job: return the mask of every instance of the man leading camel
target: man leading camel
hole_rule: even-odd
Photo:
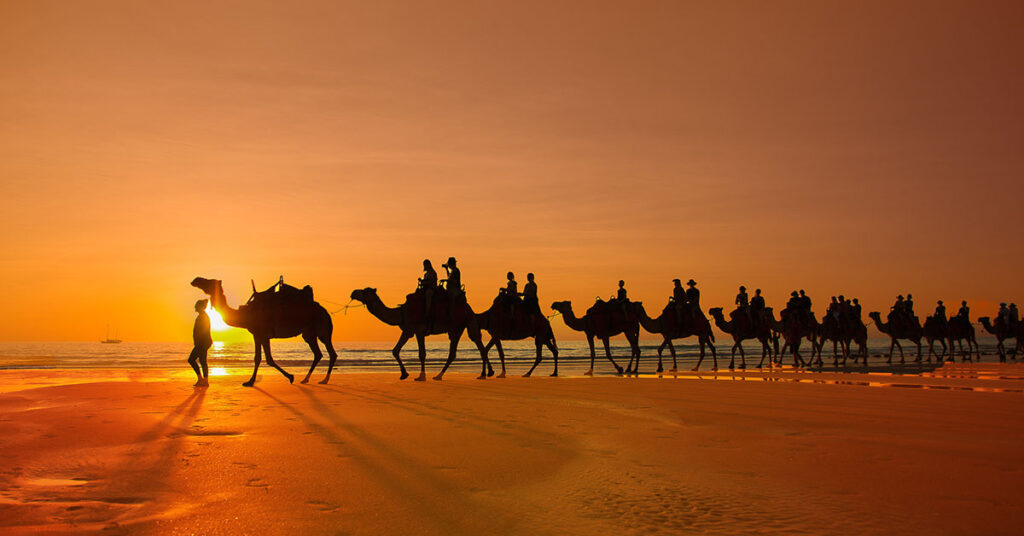
[[[211,328],[210,319],[206,311],[208,300],[203,299],[197,301],[194,306],[197,316],[194,324],[193,333],[194,347],[189,356],[188,363],[197,375],[197,382],[193,385],[197,387],[208,387],[208,372],[207,359],[208,351],[212,344]]]

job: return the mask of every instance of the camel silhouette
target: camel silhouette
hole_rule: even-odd
[[[220,280],[197,277],[190,284],[210,296],[212,306],[220,314],[227,325],[246,329],[252,334],[255,345],[254,368],[251,378],[242,385],[249,387],[254,385],[261,362],[261,348],[266,357],[267,363],[283,374],[292,383],[294,376],[281,368],[274,360],[271,353],[270,342],[271,338],[288,338],[301,335],[303,339],[311,348],[314,358],[308,373],[301,383],[307,383],[323,356],[317,341],[323,343],[329,355],[328,372],[320,384],[327,384],[338,357],[332,345],[333,322],[329,313],[315,301],[290,303],[281,307],[246,304],[234,309],[227,304]]]
[[[833,343],[833,366],[839,367],[839,349],[842,350],[843,367],[846,365],[847,359],[850,354],[850,345],[853,338],[853,330],[846,326],[841,322],[832,314],[826,314],[822,321],[818,324],[818,328],[816,345],[812,350],[812,362],[816,352],[819,362],[822,357],[822,353],[825,342],[831,340]]]
[[[639,324],[635,316],[624,318],[617,304],[601,304],[589,309],[582,318],[576,317],[570,301],[560,301],[552,303],[551,308],[561,314],[566,325],[573,330],[583,332],[587,338],[591,357],[590,368],[584,375],[592,375],[596,356],[594,342],[595,337],[600,338],[604,346],[607,358],[621,375],[624,371],[611,356],[609,341],[610,337],[622,334],[626,337],[631,347],[631,360],[639,357],[640,351],[638,342],[639,332]]]
[[[920,362],[922,358],[922,345],[921,340],[923,336],[923,329],[916,317],[906,325],[897,324],[894,328],[891,313],[884,324],[881,320],[881,316],[879,312],[870,312],[869,316],[874,322],[876,328],[881,332],[891,337],[891,343],[889,353],[887,357],[887,364],[892,364],[893,350],[897,347],[901,353],[901,358],[900,363],[905,364],[904,354],[902,346],[899,342],[899,339],[905,339],[914,343],[917,347],[917,357],[916,361]]]
[[[813,312],[807,313],[808,320],[799,319],[796,313],[787,315],[785,320],[776,320],[772,311],[766,309],[772,330],[783,338],[784,342],[782,353],[789,349],[792,353],[794,360],[794,367],[814,366],[814,350],[817,346],[817,337],[819,325]],[[810,360],[805,363],[799,352],[803,338],[808,339],[812,347],[812,355]],[[819,367],[823,364],[819,354],[818,361]]]
[[[948,320],[948,333],[950,350],[954,355],[953,357],[955,361],[955,353],[952,346],[956,343],[962,356],[962,362],[970,361],[974,361],[971,356],[973,351],[980,362],[980,349],[976,340],[976,333],[974,327],[965,317],[955,316]],[[966,353],[963,347],[964,342],[968,343]]]
[[[923,335],[928,344],[929,349],[926,361],[930,363],[932,356],[935,356],[937,362],[942,363],[949,351],[947,345],[946,340],[949,336],[949,328],[948,323],[943,323],[940,318],[932,316],[927,316],[923,328]],[[942,354],[940,355],[935,352],[934,347],[935,341],[940,342],[942,347]]]
[[[693,336],[698,336],[700,356],[700,362],[704,359],[706,345],[718,361],[714,344],[715,339],[709,321],[702,313],[694,315],[683,314],[681,318],[676,313],[675,304],[670,302],[656,319],[648,316],[641,302],[634,302],[632,306],[640,324],[645,330],[653,334],[660,334],[664,340],[658,348],[658,373],[663,372],[663,350],[668,347],[672,356],[673,365],[669,372],[677,372],[677,356],[673,343],[673,339],[683,339]]]
[[[1005,362],[1007,352],[1004,343],[1005,339],[1016,338],[1016,344],[1013,354],[1015,360],[1022,343],[1021,330],[1015,330],[1003,323],[993,326],[989,317],[980,317],[978,320],[987,332],[996,337],[997,341],[997,349],[999,356],[1001,362]],[[1024,322],[1019,322],[1019,327],[1024,324]]]
[[[400,351],[410,338],[415,337],[418,345],[418,355],[422,371],[415,381],[426,381],[425,360],[426,354],[425,337],[429,335],[447,334],[450,342],[448,358],[442,369],[433,379],[440,380],[455,358],[459,341],[464,331],[476,345],[480,352],[482,361],[482,371],[479,378],[483,380],[494,373],[487,358],[476,316],[468,304],[464,301],[452,304],[445,296],[435,295],[433,299],[433,322],[426,312],[421,293],[409,294],[406,302],[394,308],[386,306],[378,295],[374,287],[352,290],[351,298],[365,304],[369,312],[383,322],[400,328],[401,334],[392,352],[400,368],[400,379],[405,379],[409,376],[400,356]]]
[[[772,348],[769,344],[769,340],[774,343],[775,354],[778,353],[778,343],[771,333],[770,323],[763,323],[753,327],[747,320],[746,314],[737,309],[730,314],[730,321],[725,321],[722,307],[710,308],[708,313],[713,317],[716,326],[723,332],[732,336],[734,340],[734,344],[731,349],[731,357],[729,369],[735,369],[735,355],[738,348],[741,358],[740,369],[745,369],[745,353],[741,342],[748,339],[756,339],[762,344],[762,356],[757,368],[762,368],[766,355],[769,359],[769,364],[772,365]],[[773,313],[771,308],[764,308],[765,318],[771,317]],[[717,356],[713,353],[714,364],[712,370],[717,370]],[[703,356],[702,356],[694,370],[699,369]]]
[[[550,376],[558,377],[558,349],[550,322],[543,315],[535,314],[532,322],[528,312],[521,306],[516,308],[513,314],[509,314],[508,305],[498,296],[488,310],[476,315],[476,320],[480,328],[488,332],[490,339],[484,347],[485,354],[493,347],[497,348],[501,364],[501,373],[496,377],[504,379],[506,372],[502,340],[521,340],[533,337],[536,348],[536,360],[523,377],[530,377],[542,359],[542,346],[547,346],[553,354],[554,370]]]

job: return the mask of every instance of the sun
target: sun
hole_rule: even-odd
[[[225,324],[220,314],[212,306],[208,305],[206,311],[209,317],[212,331],[226,331],[232,328],[226,324]]]

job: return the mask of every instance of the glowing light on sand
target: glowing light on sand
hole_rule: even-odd
[[[220,367],[214,367],[209,369],[209,376],[227,376],[228,374],[226,368]]]
[[[225,324],[221,316],[212,306],[208,305],[206,311],[210,319],[211,327],[212,331],[225,331],[231,329],[231,326]]]

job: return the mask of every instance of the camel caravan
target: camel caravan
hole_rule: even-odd
[[[522,293],[511,271],[488,309],[478,314],[469,306],[455,257],[443,264],[447,277],[440,280],[429,259],[423,262],[423,273],[415,290],[394,308],[384,304],[374,287],[353,290],[350,297],[380,321],[399,328],[400,335],[391,353],[399,366],[400,380],[410,377],[400,350],[415,337],[420,367],[415,381],[426,381],[426,337],[433,335],[448,335],[449,355],[434,380],[441,380],[455,359],[462,336],[467,335],[481,355],[480,380],[496,375],[488,354],[496,348],[501,363],[497,378],[506,377],[504,341],[533,339],[537,357],[523,377],[530,377],[543,359],[544,346],[553,356],[553,378],[558,376],[558,348],[550,321],[540,310],[534,273],[528,274]],[[762,353],[755,368],[781,366],[788,355],[796,368],[823,367],[824,345],[832,342],[832,365],[837,368],[855,365],[868,366],[867,330],[858,300],[834,295],[820,321],[813,312],[811,300],[803,290],[794,291],[778,318],[757,289],[751,298],[741,285],[728,319],[722,306],[707,309],[717,329],[732,338],[728,369],[743,368],[747,367],[743,341],[758,341]],[[614,297],[604,300],[599,298],[579,317],[569,301],[552,302],[553,316],[561,316],[567,328],[584,333],[590,349],[590,367],[584,374],[593,375],[596,357],[595,338],[602,342],[605,357],[619,375],[640,373],[640,329],[659,337],[657,373],[664,373],[663,352],[667,347],[672,358],[671,374],[678,370],[675,342],[696,337],[700,357],[693,371],[698,371],[709,351],[713,362],[712,370],[719,370],[712,323],[701,308],[697,283],[691,279],[684,286],[675,278],[672,294],[655,318],[649,315],[642,302],[629,300],[622,280]],[[253,376],[242,385],[253,386],[263,359],[293,383],[294,377],[274,361],[269,340],[301,336],[313,353],[313,361],[301,383],[307,383],[323,357],[322,342],[329,358],[327,373],[320,383],[328,383],[338,356],[332,344],[333,323],[331,313],[314,300],[311,286],[300,289],[284,283],[283,278],[264,292],[253,291],[248,301],[234,309],[227,303],[220,280],[197,277],[190,284],[203,291],[227,325],[247,329],[255,343]],[[891,339],[886,362],[890,366],[897,350],[901,365],[906,363],[902,341],[909,341],[917,348],[916,363],[953,361],[958,352],[964,361],[980,360],[980,352],[966,300],[956,315],[948,318],[942,300],[922,324],[914,312],[912,295],[899,296],[884,319],[878,311],[868,315],[878,331]],[[1015,304],[1002,304],[996,320],[980,317],[981,326],[996,338],[1000,362],[1017,355],[1024,348],[1024,329]],[[197,302],[196,347],[188,360],[199,378],[196,386],[206,386],[206,352],[209,347],[209,320]],[[625,369],[611,356],[610,339],[622,334],[632,350]],[[806,340],[811,354],[806,361],[800,351]],[[1006,339],[1015,339],[1013,352],[1007,352]],[[927,342],[928,352],[924,355],[922,342]]]

